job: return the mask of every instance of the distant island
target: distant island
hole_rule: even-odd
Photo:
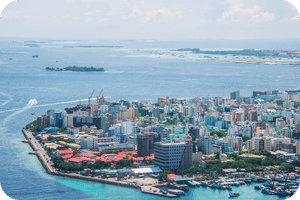
[[[180,48],[182,49],[172,50],[175,51],[186,51],[194,53],[210,54],[217,55],[223,55],[242,56],[249,56],[266,57],[270,57],[289,58],[300,58],[300,51],[296,50],[257,50],[253,49],[235,50],[221,50],[209,51],[201,50],[197,48]]]
[[[71,66],[67,66],[69,67],[61,68],[46,67],[45,70],[50,71],[67,71],[84,72],[105,72],[104,68],[99,68],[89,67],[85,67]]]

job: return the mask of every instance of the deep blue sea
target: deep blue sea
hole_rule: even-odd
[[[267,49],[300,49],[300,40],[236,41],[182,41],[178,42],[140,41],[58,40],[44,39],[0,38],[0,183],[6,194],[15,199],[25,200],[40,199],[48,200],[53,199],[128,199],[165,199],[160,197],[144,194],[137,190],[102,184],[47,175],[36,157],[28,154],[31,150],[28,144],[21,143],[23,139],[21,128],[49,109],[61,110],[65,107],[74,106],[80,102],[84,104],[95,88],[94,97],[98,95],[102,89],[108,101],[131,100],[142,100],[147,99],[155,101],[157,97],[163,97],[167,96],[186,98],[208,96],[220,96],[229,97],[230,91],[239,90],[242,96],[250,96],[253,90],[271,90],[300,89],[300,66],[243,64],[190,60],[194,58],[200,58],[204,55],[194,55],[189,53],[175,52],[170,51],[178,48],[225,49],[242,49],[246,48]],[[228,191],[221,191],[208,188],[194,188],[178,199],[228,199]],[[46,67],[63,68],[71,65],[105,67],[106,73],[53,72],[42,70]],[[254,190],[252,186],[245,185],[233,190],[241,194],[237,199],[280,199],[276,196],[266,196]],[[37,105],[27,104],[33,98],[37,99]],[[100,46],[123,46],[113,48]],[[38,58],[32,58],[33,54],[38,54]],[[93,48],[86,46],[99,46]]]

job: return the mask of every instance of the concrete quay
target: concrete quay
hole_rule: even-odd
[[[165,193],[161,192],[161,190],[155,187],[149,186],[141,186],[141,191],[144,193],[155,195],[166,197],[172,198],[177,197],[177,195],[168,193],[168,192]]]

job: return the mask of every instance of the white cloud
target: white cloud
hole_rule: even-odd
[[[20,34],[20,36],[34,36],[38,33],[43,37],[61,36],[76,35],[79,37],[84,37],[88,34],[94,34],[94,38],[101,34],[105,38],[124,38],[129,37],[158,39],[171,37],[181,39],[206,38],[238,38],[265,37],[272,34],[272,36],[285,37],[287,32],[298,37],[296,30],[300,30],[298,17],[294,7],[287,2],[280,0],[216,0],[212,1],[202,0],[188,0],[186,1],[178,0],[103,0],[26,0],[14,2],[14,6],[8,6],[3,12],[3,16],[0,21],[0,30],[3,30],[0,35],[11,35]]]

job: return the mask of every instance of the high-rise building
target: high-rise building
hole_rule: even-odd
[[[252,138],[253,139],[247,141],[248,151],[249,152],[255,152],[259,151],[263,149],[270,151],[271,151],[271,138],[269,137],[264,137],[258,138],[260,137],[256,137]]]
[[[62,112],[58,112],[54,113],[54,117],[53,115],[54,119],[54,125],[55,127],[59,127],[59,119],[63,118],[62,117]]]
[[[235,91],[230,93],[230,98],[232,99],[236,99],[240,97],[240,95],[239,91]]]
[[[149,156],[154,153],[154,144],[155,142],[159,142],[159,134],[154,132],[147,132],[145,133],[141,133],[137,135],[137,152],[139,157],[148,156]]]
[[[187,169],[191,167],[192,165],[192,142],[190,138],[191,137],[188,137],[186,142],[182,142],[178,139],[175,139],[174,142],[168,143],[158,142],[154,144],[154,164],[164,170],[169,170],[174,171],[180,169]]]
[[[299,140],[296,145],[296,154],[299,155],[300,155],[300,140]]]
[[[204,136],[203,138],[202,153],[208,155],[210,155],[212,151],[212,147],[211,138],[208,136]]]

